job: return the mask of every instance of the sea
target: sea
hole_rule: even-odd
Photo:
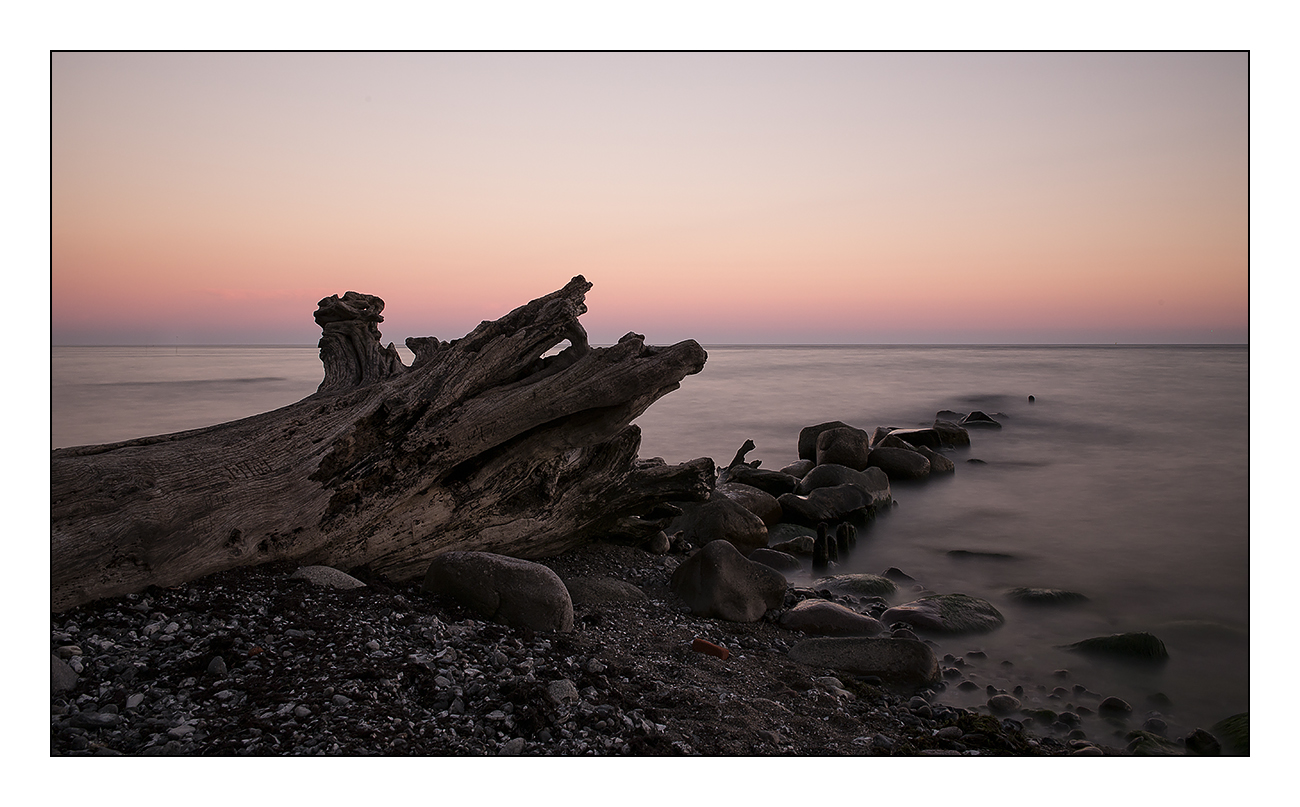
[[[865,429],[928,426],[940,410],[986,412],[1003,427],[970,431],[972,446],[948,451],[956,473],[892,487],[896,506],[869,523],[835,572],[879,574],[892,566],[917,580],[892,598],[901,603],[925,591],[966,594],[988,600],[1002,612],[1006,624],[988,634],[930,638],[937,653],[980,687],[971,691],[948,687],[939,700],[974,707],[987,701],[987,686],[1021,693],[1024,706],[1095,711],[1101,697],[1119,697],[1134,708],[1127,724],[1097,722],[1100,739],[1123,745],[1123,734],[1156,710],[1174,726],[1203,727],[1250,708],[1249,347],[1243,346],[770,346],[709,346],[706,367],[641,415],[642,455],[676,463],[707,455],[725,466],[747,439],[757,444],[746,459],[776,470],[795,460],[802,427],[837,420]],[[282,407],[313,393],[324,375],[315,347],[158,347],[53,347],[51,355],[51,448],[103,443],[206,426]],[[1139,631],[1154,633],[1168,647],[1169,662],[1151,667],[1095,659],[1063,648],[1086,638]],[[1082,592],[1088,601],[1065,607],[1028,607],[1009,601],[1004,592],[1020,585]]]

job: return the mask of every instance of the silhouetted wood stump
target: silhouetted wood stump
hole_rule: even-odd
[[[54,450],[51,458],[52,610],[59,611],[98,598],[178,583],[239,566],[288,559],[346,569],[365,567],[399,581],[422,576],[432,555],[451,549],[484,550],[528,559],[554,555],[606,533],[655,533],[663,502],[707,499],[716,469],[708,457],[675,466],[637,459],[641,431],[630,421],[705,365],[707,354],[694,340],[655,348],[631,332],[612,347],[592,348],[579,321],[590,284],[579,275],[563,287],[447,343],[431,337],[407,339],[416,359],[406,368],[392,344],[380,348],[381,299],[353,292],[322,300],[315,316],[323,331],[319,349],[326,376],[316,393],[285,408],[206,428],[109,444]],[[542,355],[568,341],[558,356]]]

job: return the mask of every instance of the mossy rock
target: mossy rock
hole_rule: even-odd
[[[1089,598],[1081,593],[1057,589],[1026,587],[1018,587],[1007,590],[1005,594],[1008,598],[1020,603],[1035,605],[1066,605],[1087,602]]]
[[[1240,713],[1224,719],[1216,723],[1211,727],[1211,731],[1222,743],[1224,751],[1230,754],[1249,756],[1249,713]]]
[[[887,625],[900,621],[917,629],[943,633],[979,633],[991,631],[1004,624],[1005,620],[1001,613],[990,603],[982,599],[963,594],[944,594],[928,596],[887,610],[879,619]]]
[[[1128,733],[1125,738],[1129,740],[1127,750],[1135,756],[1185,756],[1185,749],[1173,741],[1151,732],[1140,730],[1136,730]]]
[[[813,585],[816,590],[825,589],[836,595],[850,595],[860,597],[885,596],[893,593],[898,589],[895,582],[885,577],[871,574],[854,574],[836,575],[818,579]]]
[[[1086,654],[1138,661],[1161,662],[1168,659],[1169,655],[1163,642],[1152,634],[1145,632],[1134,632],[1087,639],[1071,645],[1063,646],[1063,649],[1078,651]]]

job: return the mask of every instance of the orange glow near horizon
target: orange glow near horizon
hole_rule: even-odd
[[[315,301],[351,289],[386,299],[385,341],[425,334],[451,339],[582,274],[594,283],[583,322],[598,344],[634,329],[656,343],[694,337],[703,342],[1244,342],[1248,323],[1246,58],[1245,54],[109,54],[54,54],[52,94],[52,336],[55,344],[315,342]]]

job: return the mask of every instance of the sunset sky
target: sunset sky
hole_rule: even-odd
[[[353,289],[385,298],[384,342],[425,335],[451,339],[582,274],[594,284],[582,322],[597,345],[633,330],[660,344],[692,337],[703,343],[1211,343],[1248,341],[1248,56],[1243,53],[451,54],[55,53],[51,66],[52,344],[313,344],[320,333],[311,316],[320,298]]]

